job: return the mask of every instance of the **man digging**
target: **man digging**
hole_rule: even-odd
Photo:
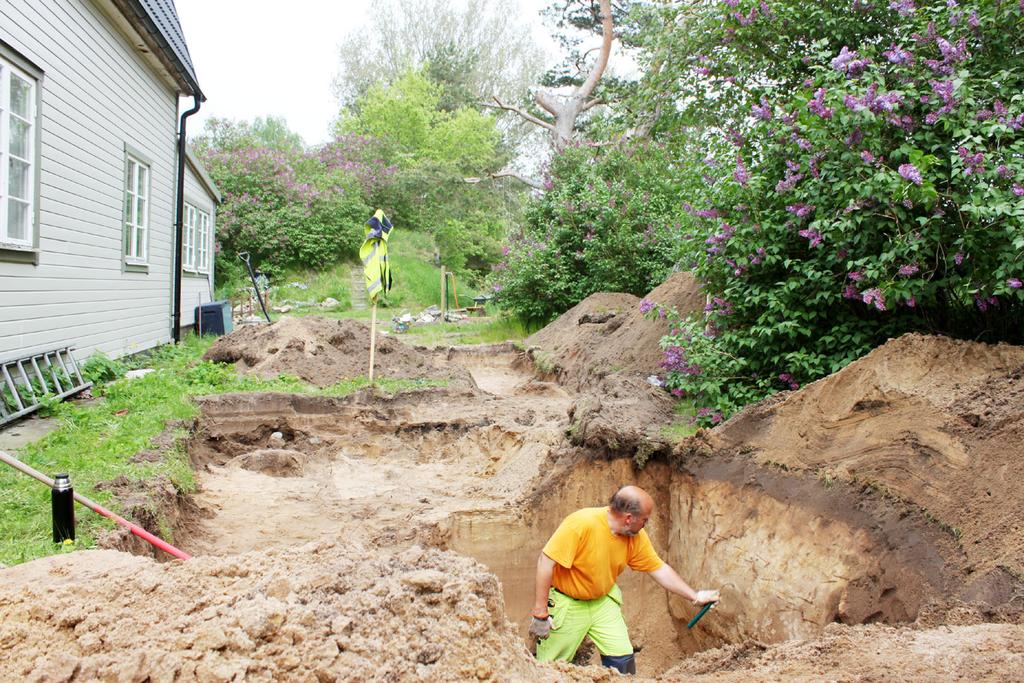
[[[625,486],[615,494],[607,507],[583,508],[566,517],[544,547],[537,564],[534,605],[530,633],[537,637],[536,657],[540,661],[571,661],[584,638],[589,636],[601,654],[602,665],[633,675],[636,671],[634,652],[621,611],[622,593],[615,580],[625,567],[648,574],[663,588],[701,605],[719,601],[719,590],[694,591],[676,572],[657,555],[644,529],[653,509],[653,500],[647,492],[635,486]]]

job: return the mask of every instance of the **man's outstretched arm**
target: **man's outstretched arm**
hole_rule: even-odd
[[[535,601],[532,613],[532,617],[540,619],[546,619],[548,615],[548,597],[552,582],[553,571],[555,562],[542,552],[538,557],[535,584]]]
[[[704,590],[696,591],[689,586],[669,564],[663,564],[660,568],[647,574],[667,591],[677,594],[698,604],[705,604],[711,602],[717,602],[720,598],[719,590]]]

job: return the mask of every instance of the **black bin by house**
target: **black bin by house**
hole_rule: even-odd
[[[205,303],[195,308],[196,332],[201,331],[202,335],[210,334],[221,336],[233,330],[230,303],[225,300]]]

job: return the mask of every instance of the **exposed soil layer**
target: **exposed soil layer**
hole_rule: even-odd
[[[917,335],[907,335],[891,341],[837,373],[794,392],[782,394],[746,410],[714,430],[692,439],[680,451],[685,455],[711,456],[716,461],[733,454],[762,466],[781,468],[795,475],[811,475],[825,484],[836,482],[860,489],[865,497],[882,496],[925,517],[955,542],[958,553],[943,557],[966,575],[962,584],[950,587],[956,599],[1002,606],[1009,615],[1024,613],[1024,486],[1024,460],[1019,455],[1024,433],[1024,412],[1020,409],[1024,386],[1024,348],[984,344]]]
[[[268,326],[244,326],[217,340],[204,355],[205,360],[224,363],[234,363],[241,372],[272,378],[282,374],[290,374],[317,386],[328,386],[342,380],[366,376],[368,369],[370,341],[369,326],[357,320],[334,320],[311,316],[292,318],[283,318]],[[376,340],[375,377],[398,379],[445,378],[465,378],[464,371],[439,363],[437,356],[422,349],[416,349],[386,335],[378,335]]]
[[[632,295],[619,293],[598,293],[590,296],[526,340],[527,346],[536,347],[534,353],[540,367],[551,367],[560,383],[577,390],[600,383],[603,378],[611,374],[638,375],[644,377],[661,372],[662,352],[658,343],[670,330],[663,319],[648,319],[639,309],[640,299]],[[689,272],[678,272],[673,274],[644,298],[665,308],[674,309],[682,316],[703,310],[705,299],[699,284]]]
[[[659,553],[695,587],[721,587],[723,599],[692,631],[684,626],[697,609],[640,574],[623,574],[624,612],[638,654],[639,679],[698,680],[1013,680],[1024,665],[1024,587],[1021,582],[1021,466],[1013,459],[1023,433],[1020,400],[1024,349],[909,336],[891,342],[834,376],[769,400],[671,450],[652,427],[672,418],[671,404],[636,371],[580,374],[566,387],[532,376],[512,347],[454,350],[428,357],[432,371],[460,373],[467,381],[387,397],[369,389],[344,398],[275,394],[237,394],[204,398],[188,447],[200,486],[182,543],[195,559],[164,564],[107,550],[63,555],[0,571],[0,679],[403,680],[614,680],[601,668],[539,665],[528,654],[524,622],[530,606],[537,553],[563,516],[580,507],[604,504],[617,486],[634,482],[650,491],[657,505],[647,528]],[[581,327],[608,325],[596,309]]]

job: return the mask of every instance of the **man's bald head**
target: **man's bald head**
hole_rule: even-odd
[[[612,510],[622,515],[629,514],[636,516],[649,516],[653,509],[653,500],[649,494],[641,488],[632,485],[620,488],[612,497],[609,505]]]

